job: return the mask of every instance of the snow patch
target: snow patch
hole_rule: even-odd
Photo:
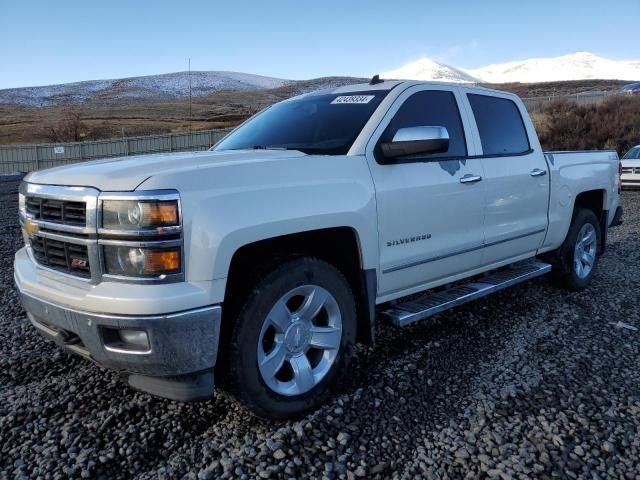
[[[416,61],[412,62],[397,69],[382,73],[381,78],[398,79],[421,80],[442,81],[446,82],[469,83],[478,82],[478,79],[460,69],[436,62],[430,59],[424,57]]]

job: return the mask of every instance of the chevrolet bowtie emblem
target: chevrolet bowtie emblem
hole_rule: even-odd
[[[35,222],[28,218],[26,218],[24,222],[24,229],[28,236],[31,237],[35,235],[38,231],[39,227],[38,226]]]

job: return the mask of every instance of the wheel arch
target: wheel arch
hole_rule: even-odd
[[[606,246],[606,241],[608,226],[608,202],[606,189],[595,189],[582,192],[577,195],[574,202],[573,215],[579,208],[588,209],[594,212],[598,220],[600,229],[600,242],[598,246],[598,253],[601,254],[605,252]]]
[[[294,258],[309,257],[319,258],[334,266],[344,274],[352,289],[355,298],[357,314],[357,342],[372,344],[375,339],[375,300],[377,289],[376,268],[367,268],[360,236],[355,228],[347,226],[340,226],[306,231],[276,236],[248,243],[236,249],[231,258],[225,290],[223,316],[223,324],[233,322],[233,316],[237,313],[249,290],[261,277],[281,263]]]

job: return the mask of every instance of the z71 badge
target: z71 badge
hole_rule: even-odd
[[[420,235],[408,237],[387,241],[387,247],[389,247],[401,245],[418,242],[419,241],[423,241],[431,238],[431,234],[420,234]]]

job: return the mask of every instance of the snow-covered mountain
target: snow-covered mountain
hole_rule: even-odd
[[[612,60],[587,52],[580,52],[573,54],[550,58],[538,58],[492,65],[474,69],[463,69],[453,67],[424,58],[388,72],[381,74],[381,78],[391,78],[425,80],[436,80],[452,82],[469,82],[500,83],[515,82],[528,83],[573,80],[598,79],[640,80],[640,61],[620,61]]]
[[[460,69],[423,57],[423,58],[405,65],[397,69],[382,73],[380,78],[398,79],[429,80],[451,82],[477,82],[478,79]]]
[[[640,80],[640,61],[629,62],[612,60],[587,52],[579,52],[573,54],[550,58],[538,58],[492,65],[475,69],[466,70],[467,73],[485,82],[494,83],[518,82],[527,83],[573,80],[598,79]]]
[[[539,58],[493,65],[474,69],[457,68],[425,58],[407,64],[397,69],[382,73],[380,78],[397,79],[435,80],[448,82],[491,83],[520,82],[524,83],[592,79],[614,79],[640,81],[640,60],[626,61],[615,61],[587,52],[578,53],[552,58]],[[0,104],[16,104],[34,107],[44,107],[70,103],[90,102],[119,103],[137,99],[155,99],[162,100],[183,99],[189,95],[189,75],[187,71],[167,74],[107,80],[96,80],[57,85],[8,89],[0,90]],[[193,71],[191,75],[191,92],[194,97],[206,95],[222,90],[251,91],[276,88],[284,86],[291,87],[291,93],[301,93],[316,89],[355,83],[364,80],[350,77],[327,77],[305,81],[296,81],[244,73],[220,71]]]
[[[47,86],[19,88],[0,90],[0,104],[18,104],[41,107],[69,102],[81,102],[94,99],[107,101],[112,100],[158,98],[167,99],[188,97],[189,91],[189,72],[177,72],[175,73],[107,80],[97,80]],[[280,87],[289,83],[288,80],[245,73],[218,71],[191,71],[191,88],[192,96],[206,95],[221,90],[234,90],[247,91]]]

